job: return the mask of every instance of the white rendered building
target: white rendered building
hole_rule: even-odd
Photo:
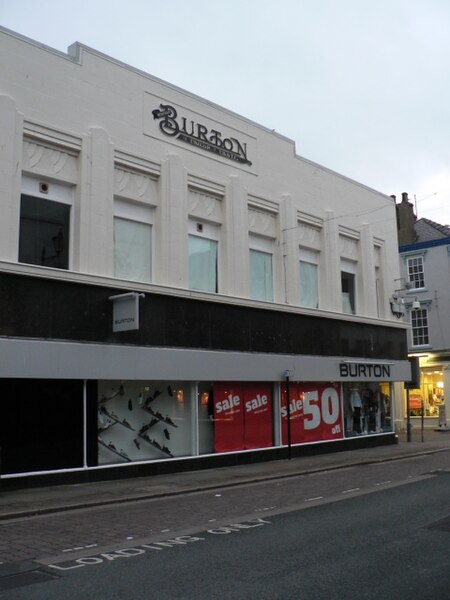
[[[395,441],[396,383],[410,378],[405,325],[392,314],[389,300],[399,276],[395,202],[389,197],[296,155],[294,142],[225,109],[77,43],[65,54],[4,29],[0,31],[0,379],[2,472],[4,478],[66,472],[94,475],[99,469],[128,468],[130,473],[175,469],[203,461],[220,464],[285,456],[288,443],[297,454],[310,443],[323,442],[343,449]]]

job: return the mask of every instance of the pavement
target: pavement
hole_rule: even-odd
[[[398,435],[398,444],[325,454],[234,466],[160,475],[76,484],[69,484],[17,489],[2,489],[0,478],[0,520],[12,519],[69,510],[198,492],[330,470],[351,466],[406,459],[411,457],[440,452],[449,452],[449,469],[450,467],[450,431],[425,430],[422,435],[421,430],[413,430],[410,443],[403,432]]]

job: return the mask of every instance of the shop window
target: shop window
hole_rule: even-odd
[[[444,406],[444,388],[443,373],[441,366],[437,367],[435,366],[421,369],[421,389],[417,391],[423,400],[423,407],[425,412],[425,416],[439,418],[440,409]]]
[[[150,224],[138,222],[117,217],[114,217],[114,273],[115,277],[128,280],[140,281],[147,282],[151,282],[152,240],[152,228]]]
[[[272,258],[272,254],[258,250],[250,249],[250,295],[253,300],[273,301],[273,279]]]
[[[408,276],[408,280],[412,285],[412,289],[423,288],[425,284],[424,279],[424,273],[423,256],[418,256],[416,257],[408,258],[407,263]]]
[[[413,309],[411,312],[412,338],[412,346],[422,346],[430,344],[429,343],[428,310],[425,308],[421,308],[419,309]]]
[[[147,382],[131,381],[116,382],[112,381],[100,381],[98,385],[98,464],[109,464],[139,461],[160,460],[178,456],[192,455],[192,437],[191,404],[189,386],[186,382],[152,381]]]
[[[218,261],[218,241],[209,239],[195,235],[189,235],[189,289],[218,293],[218,276],[217,271]]]
[[[342,271],[341,274],[342,301],[342,311],[347,314],[355,314],[355,274]]]
[[[371,382],[363,383],[356,382],[343,384],[343,393],[345,437],[357,436],[388,432],[392,430],[390,390],[389,383],[385,382],[380,383],[376,382]]]
[[[198,417],[198,440],[199,454],[206,454],[214,452],[214,384],[211,382],[199,382],[197,387]]]
[[[69,269],[70,209],[71,206],[51,199],[22,194],[21,199],[19,245],[19,262],[45,266],[62,269]]]

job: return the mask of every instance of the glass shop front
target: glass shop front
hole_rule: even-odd
[[[287,444],[289,436],[292,444],[298,444],[337,440],[359,436],[392,432],[391,403],[391,384],[382,382],[291,382],[287,383],[243,382],[99,381],[98,386],[97,413],[98,424],[98,465],[124,462],[147,461],[267,448]]]

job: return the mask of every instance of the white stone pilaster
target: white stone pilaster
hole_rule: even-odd
[[[243,187],[241,178],[237,176],[230,176],[226,191],[226,195],[224,203],[223,243],[224,258],[223,262],[224,274],[223,281],[224,287],[223,292],[230,296],[243,297],[249,297],[249,241],[248,206],[246,192]]]
[[[82,166],[81,188],[79,198],[79,206],[75,208],[75,232],[79,231],[79,238],[74,240],[74,266],[76,270],[78,261],[80,271],[95,274],[113,276],[113,180],[114,170],[113,147],[106,132],[100,128],[92,128],[89,133],[89,137],[84,142],[85,148]]]
[[[277,287],[278,293],[277,301],[299,306],[300,297],[299,292],[300,287],[299,274],[299,259],[298,232],[297,211],[290,195],[286,194],[282,196],[282,201],[280,207],[280,225],[281,229],[280,244],[282,263],[282,277],[279,278]]]
[[[339,234],[337,222],[334,217],[334,211],[326,211],[326,215],[323,225],[323,236],[324,258],[320,275],[320,304],[322,309],[338,312],[342,312],[342,300],[340,256],[339,241]]]
[[[161,177],[161,201],[155,225],[155,283],[182,288],[188,288],[188,222],[187,199],[187,181],[186,172],[180,156],[175,154],[169,154],[162,164]]]
[[[359,304],[357,313],[363,316],[377,317],[377,294],[375,276],[374,247],[373,238],[371,228],[369,224],[363,224],[361,228],[361,236],[360,240],[361,250],[361,263],[360,274],[361,280],[358,289],[360,296],[362,300]]]
[[[14,262],[18,260],[19,227],[20,219],[20,195],[22,160],[22,141],[23,117],[17,112],[15,102],[8,96],[0,94],[0,220],[0,259]]]

